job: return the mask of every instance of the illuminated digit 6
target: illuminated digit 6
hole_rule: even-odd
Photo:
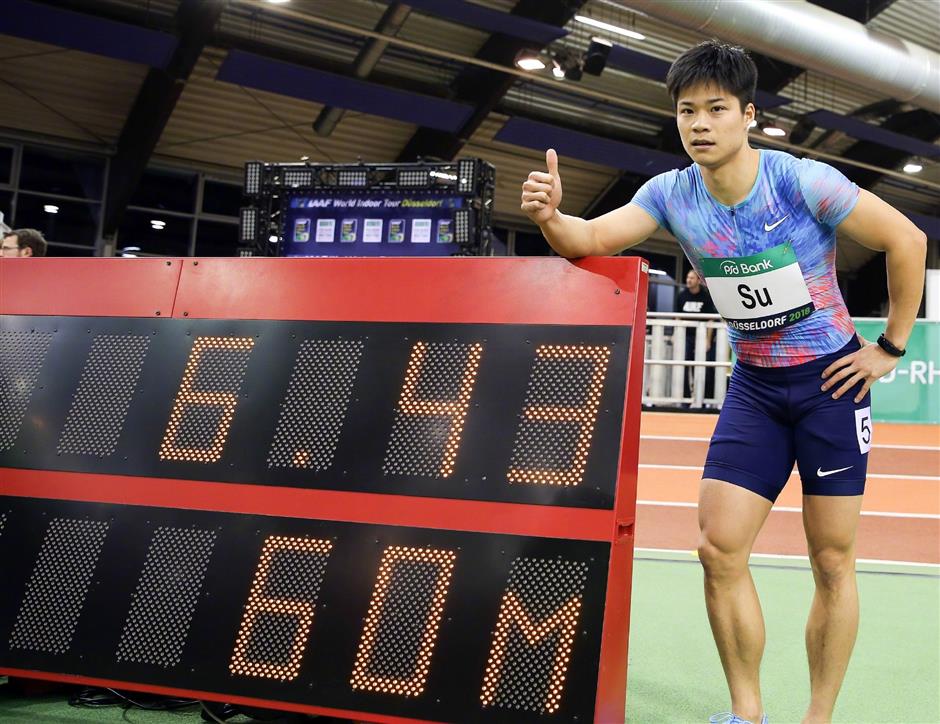
[[[294,679],[299,673],[302,657],[313,621],[316,600],[328,557],[332,548],[332,542],[328,540],[271,536],[265,542],[238,634],[230,667],[231,673],[285,681]],[[286,642],[275,634],[267,640],[257,632],[271,628],[258,625],[263,617],[273,621],[285,617],[295,620],[289,651],[278,650]],[[282,588],[295,578],[305,590],[292,592],[292,597],[271,595],[270,588]],[[300,552],[292,567],[290,561],[282,567],[274,565],[277,555]]]
[[[159,453],[160,459],[212,463],[220,459],[234,415],[237,399],[237,394],[254,342],[253,338],[200,337],[195,340],[173,408]],[[220,364],[205,364],[206,376],[210,376],[213,382],[229,389],[209,391],[196,388],[195,381],[200,372],[200,365],[206,353],[215,350],[223,350],[227,358]],[[181,431],[185,429],[194,430],[202,437],[215,425],[215,430],[209,445],[181,445],[179,439]]]

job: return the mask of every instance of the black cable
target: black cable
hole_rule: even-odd
[[[85,687],[76,694],[69,698],[68,705],[87,707],[91,708],[113,706],[119,706],[125,709],[134,708],[153,711],[164,711],[180,709],[198,705],[198,700],[159,696],[154,695],[151,702],[144,702],[130,697],[114,689]]]

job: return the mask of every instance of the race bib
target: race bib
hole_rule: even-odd
[[[737,330],[751,332],[770,331],[786,327],[807,318],[815,309],[791,243],[787,242],[759,254],[745,257],[717,258],[705,258],[701,260],[702,268],[714,304],[729,326]]]

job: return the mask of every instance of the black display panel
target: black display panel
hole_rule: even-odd
[[[0,497],[0,662],[3,666],[206,692],[445,721],[517,722],[592,721],[610,548],[606,543],[357,524],[240,514]]]
[[[97,473],[612,509],[618,464],[630,331],[627,327],[475,324],[311,322],[5,316],[0,334],[0,467]]]

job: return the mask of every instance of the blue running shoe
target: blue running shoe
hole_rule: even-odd
[[[752,722],[741,718],[730,712],[723,712],[710,717],[709,724],[752,724]],[[766,714],[761,716],[760,724],[769,724]]]

